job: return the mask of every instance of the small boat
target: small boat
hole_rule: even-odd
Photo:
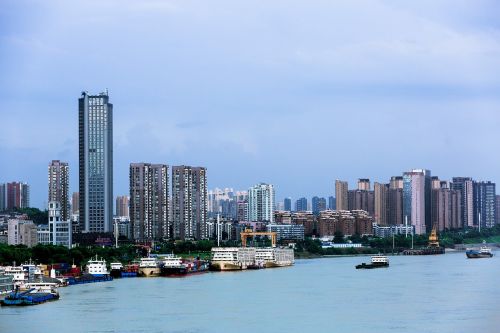
[[[59,294],[57,290],[57,284],[53,283],[26,283],[25,286],[27,289],[22,291],[18,285],[15,291],[9,294],[2,300],[0,302],[1,306],[18,306],[35,305],[50,301],[59,299]]]
[[[356,266],[356,269],[371,269],[376,268],[389,267],[389,261],[386,255],[376,255],[371,257],[371,263],[369,264],[363,263],[361,264]]]
[[[483,246],[480,247],[480,249],[475,249],[471,248],[466,250],[466,254],[467,258],[471,259],[482,258],[489,258],[493,257],[493,254],[491,248],[490,248],[485,245],[485,241],[483,241]]]

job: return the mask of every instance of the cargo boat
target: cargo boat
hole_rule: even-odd
[[[369,264],[363,263],[359,265],[356,266],[356,269],[371,269],[378,268],[389,267],[389,261],[387,257],[388,256],[382,255],[371,256],[371,263]]]
[[[111,267],[110,274],[113,278],[120,278],[122,272],[123,266],[122,264],[118,262],[115,262],[110,264]]]
[[[152,257],[147,257],[145,258],[141,258],[139,265],[138,276],[145,277],[156,277],[160,275],[160,268],[158,265],[157,259]]]
[[[217,271],[243,270],[248,268],[248,266],[253,265],[255,261],[255,248],[241,248],[231,247],[225,248],[219,247],[217,248],[212,248],[212,257],[210,266],[210,270]]]
[[[137,264],[129,264],[124,267],[121,272],[121,276],[122,278],[133,277],[137,277],[138,275],[139,265]]]
[[[16,290],[7,295],[0,303],[3,306],[20,306],[35,305],[59,299],[59,294],[57,290],[57,285],[54,283],[27,283],[26,286],[28,289],[23,291],[18,287],[16,287]]]
[[[96,276],[89,274],[83,274],[82,276],[76,277],[67,277],[68,286],[69,285],[74,285],[91,283],[102,282],[112,281],[114,279],[110,275]]]
[[[264,268],[270,268],[292,266],[294,263],[294,253],[293,249],[289,248],[255,248],[255,258],[254,262],[251,266],[247,267],[251,269],[260,268],[263,264]]]
[[[179,257],[177,257],[173,256],[168,256],[163,259],[160,265],[160,276],[174,277],[183,276],[208,272],[209,264],[205,261],[203,261],[198,258],[192,261],[185,260]]]
[[[467,258],[471,259],[484,258],[489,258],[493,257],[493,254],[491,248],[487,247],[483,241],[483,246],[480,247],[480,249],[475,249],[471,248],[466,250],[466,254]]]
[[[95,277],[109,277],[109,273],[107,270],[106,262],[104,259],[98,260],[97,256],[96,254],[96,258],[93,260],[91,259],[87,264],[86,269],[86,273],[94,276]]]

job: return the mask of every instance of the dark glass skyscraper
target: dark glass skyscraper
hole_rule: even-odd
[[[292,207],[291,198],[285,198],[284,201],[284,210],[287,211],[291,211],[292,209]]]
[[[79,212],[80,230],[86,232],[112,232],[113,202],[113,106],[109,101],[108,91],[96,95],[90,95],[84,91],[79,101],[79,179],[80,207]]]

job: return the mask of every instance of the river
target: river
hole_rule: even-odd
[[[354,270],[356,264],[369,261],[369,257],[347,257],[298,260],[294,267],[238,272],[208,273],[184,278],[140,278],[118,279],[111,282],[82,285],[60,288],[61,300],[32,307],[4,307],[0,309],[0,332],[188,332],[340,332],[344,333],[383,332],[434,332],[439,333],[500,332],[500,319],[498,301],[500,297],[500,258],[467,260],[464,252],[436,256],[390,257],[390,268],[370,270]]]

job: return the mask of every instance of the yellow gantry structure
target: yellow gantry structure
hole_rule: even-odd
[[[272,247],[276,247],[277,239],[277,233],[275,232],[255,232],[251,230],[253,229],[245,229],[245,231],[241,232],[240,233],[242,245],[242,247],[246,247],[247,243],[247,238],[257,236],[269,236],[271,237]]]

